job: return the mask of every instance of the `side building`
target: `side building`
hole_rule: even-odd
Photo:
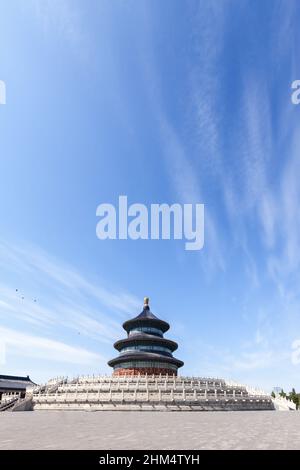
[[[17,397],[20,398],[24,398],[27,390],[37,385],[33,382],[32,382],[29,376],[24,377],[20,376],[0,375],[0,402],[7,401]]]

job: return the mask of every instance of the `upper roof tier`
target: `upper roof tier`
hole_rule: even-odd
[[[158,329],[162,331],[163,333],[170,329],[170,325],[166,321],[162,320],[157,317],[150,311],[149,304],[149,298],[145,297],[144,302],[144,307],[142,312],[137,316],[132,319],[128,320],[123,323],[123,328],[128,332],[133,329],[137,327],[153,327]]]

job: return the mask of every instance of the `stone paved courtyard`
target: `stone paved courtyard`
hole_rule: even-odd
[[[300,449],[300,412],[295,412],[249,411],[237,412],[100,412],[37,411],[35,412],[5,412],[0,414],[0,449],[161,449]]]

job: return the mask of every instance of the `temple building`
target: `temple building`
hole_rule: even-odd
[[[127,333],[127,337],[118,341],[114,344],[114,348],[119,351],[119,355],[108,362],[109,366],[113,367],[113,376],[144,375],[177,375],[177,370],[185,364],[181,360],[174,358],[172,353],[178,348],[177,342],[164,338],[164,333],[169,330],[170,326],[167,322],[158,318],[150,311],[149,304],[149,298],[145,297],[143,310],[138,316],[126,321],[122,326]]]
[[[274,410],[276,405],[271,396],[260,390],[217,377],[195,376],[180,376],[177,371],[183,366],[183,361],[172,356],[178,346],[176,342],[163,336],[171,328],[167,322],[157,317],[149,310],[149,298],[145,298],[143,311],[137,316],[124,322],[123,327],[127,334],[125,338],[115,342],[114,347],[120,354],[107,363],[113,368],[112,376],[102,375],[67,377],[56,377],[43,384],[27,390],[24,399],[14,399],[0,407],[0,411],[52,410],[122,411],[231,411],[254,410]],[[280,398],[281,409],[290,409],[292,402]]]
[[[34,382],[32,382],[28,375],[25,377],[20,376],[0,375],[0,402],[15,398],[25,398],[26,390],[36,385]]]

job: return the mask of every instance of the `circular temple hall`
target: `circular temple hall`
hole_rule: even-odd
[[[271,410],[275,409],[272,399],[269,395],[262,391],[253,389],[237,383],[218,378],[198,376],[194,377],[182,376],[178,375],[178,369],[183,366],[183,362],[172,355],[177,349],[177,343],[163,336],[171,328],[167,322],[158,318],[150,310],[147,296],[144,300],[144,307],[141,313],[137,316],[124,322],[123,327],[127,334],[125,338],[115,342],[114,347],[119,352],[118,356],[108,362],[113,369],[112,376],[103,375],[79,376],[74,378],[58,377],[49,380],[47,384],[36,386],[27,392],[25,398],[17,402],[13,400],[3,405],[7,410],[10,406],[12,411],[67,410],[106,411],[228,411],[249,410]],[[291,405],[280,403],[284,410]]]
[[[173,353],[178,347],[177,342],[164,338],[164,334],[169,330],[170,326],[167,322],[158,318],[150,311],[149,302],[149,298],[145,296],[143,311],[137,316],[124,322],[123,327],[127,333],[127,337],[118,341],[114,344],[114,348],[119,351],[119,355],[108,362],[109,366],[113,367],[113,376],[144,375],[177,375],[177,371],[184,363],[180,360],[173,357]]]

